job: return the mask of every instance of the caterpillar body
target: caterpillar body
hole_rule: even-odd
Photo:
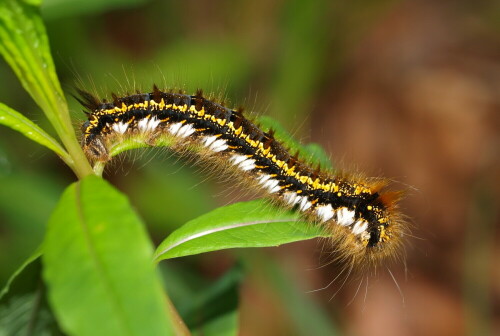
[[[167,135],[175,139],[175,150],[194,144],[204,147],[209,154],[200,157],[216,158],[222,170],[232,169],[284,206],[298,209],[302,214],[327,230],[336,251],[337,258],[353,264],[376,265],[382,260],[400,256],[402,240],[405,230],[405,224],[396,206],[401,193],[387,190],[387,180],[366,178],[359,175],[327,172],[317,168],[289,152],[283,143],[276,139],[272,130],[264,131],[244,116],[241,109],[231,109],[204,97],[200,89],[195,95],[161,90],[154,86],[152,92],[119,97],[113,94],[112,101],[101,100],[87,92],[79,90],[79,101],[88,111],[89,118],[82,126],[82,148],[91,161],[106,161],[110,159],[108,147],[123,138],[140,135],[152,144],[158,136]]]

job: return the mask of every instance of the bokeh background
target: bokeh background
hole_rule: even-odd
[[[171,297],[179,303],[215,281],[238,260],[244,260],[247,272],[240,289],[240,334],[247,335],[500,335],[500,246],[499,241],[500,167],[500,1],[351,1],[255,0],[251,1],[45,0],[43,10],[58,74],[68,95],[79,85],[104,95],[109,92],[151,88],[151,83],[193,91],[200,87],[225,99],[231,104],[274,117],[304,142],[319,142],[339,165],[393,178],[408,194],[401,207],[411,220],[413,237],[408,237],[406,265],[395,265],[391,268],[404,296],[386,271],[371,279],[365,295],[365,285],[358,291],[359,281],[348,281],[334,298],[340,284],[309,293],[328,284],[340,270],[334,265],[322,267],[320,242],[310,241],[275,248],[216,252],[164,262],[161,266]],[[75,178],[56,156],[5,127],[0,130],[0,283],[4,283],[8,276],[42,242],[45,223],[61,192]],[[206,172],[160,150],[145,150],[122,156],[106,169],[106,177],[129,196],[156,244],[183,223],[221,205],[244,199],[235,190],[227,191],[227,184],[205,176]],[[23,90],[14,75],[2,60],[0,64],[0,100],[51,130],[39,109]],[[67,95],[77,128],[85,117],[75,100]]]

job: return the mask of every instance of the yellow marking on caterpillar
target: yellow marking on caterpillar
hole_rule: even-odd
[[[378,228],[380,232],[379,242],[384,242],[388,241],[391,237],[390,236],[387,232],[384,226],[382,225],[378,227]]]
[[[277,190],[286,190],[307,198],[299,199],[302,211],[326,220],[336,221],[335,213],[341,206],[352,212],[356,205],[346,201],[342,196],[355,197],[360,200],[371,200],[366,195],[373,195],[377,184],[367,179],[366,181],[316,170],[306,162],[287,153],[284,145],[278,140],[274,140],[271,131],[259,130],[257,126],[243,116],[239,111],[231,110],[202,98],[198,92],[196,96],[181,95],[160,91],[156,87],[152,94],[141,96],[133,95],[128,97],[118,98],[117,106],[110,102],[88,99],[85,106],[92,110],[85,131],[84,151],[93,160],[105,161],[110,159],[108,147],[121,140],[121,136],[105,138],[110,133],[125,133],[134,136],[141,132],[134,132],[140,121],[148,121],[146,129],[150,131],[160,124],[159,133],[170,126],[169,119],[184,125],[188,124],[193,128],[187,127],[183,128],[178,139],[186,138],[188,144],[193,140],[203,141],[203,136],[219,138],[223,137],[228,142],[224,145],[216,144],[214,151],[226,156],[236,154],[255,159],[253,163],[246,162],[241,166],[245,172],[243,176],[254,177],[264,176],[277,179],[280,184],[274,185],[275,181],[271,181],[270,187],[275,198],[284,197]],[[348,214],[339,214],[339,221],[357,237],[358,246],[373,247],[377,242],[394,241],[394,237],[400,237],[401,225],[391,227],[391,221],[399,215],[389,212],[393,209],[380,198],[381,204],[358,206],[351,222]],[[367,211],[375,211],[375,219],[371,219],[369,225],[357,221],[372,217],[366,217]],[[166,101],[187,102],[190,96],[190,104],[166,104]],[[157,122],[159,111],[166,111],[167,116]],[[125,123],[132,126],[126,129],[120,124],[116,126],[112,123]],[[221,116],[232,114],[231,121]],[[101,117],[112,121],[101,123]],[[340,242],[352,240],[339,237]],[[268,174],[267,167],[276,173]],[[255,168],[247,171],[250,163]],[[138,98],[149,97],[137,103]],[[264,158],[269,161],[258,164]],[[322,192],[331,193],[324,196]],[[252,140],[257,137],[263,140]],[[236,128],[235,123],[241,125]]]

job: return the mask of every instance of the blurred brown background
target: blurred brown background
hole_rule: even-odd
[[[350,281],[331,301],[339,283],[312,294],[306,291],[326,286],[340,270],[334,266],[321,267],[318,242],[306,242],[262,250],[218,252],[171,262],[176,269],[188,270],[211,281],[225,271],[238,257],[248,260],[247,278],[241,290],[241,335],[311,335],[311,330],[350,335],[500,335],[499,200],[500,63],[500,3],[495,1],[286,1],[282,0],[230,1],[49,1],[45,1],[43,11],[58,72],[70,93],[79,77],[100,92],[132,86],[127,80],[147,89],[155,82],[162,86],[182,87],[191,92],[200,86],[208,92],[222,92],[233,103],[274,117],[304,141],[319,142],[335,161],[375,175],[390,177],[410,192],[401,206],[411,220],[413,237],[408,237],[406,267],[397,264],[391,268],[403,294],[404,300],[387,271],[370,280],[366,296],[364,283],[358,292],[359,282]],[[0,275],[3,280],[42,239],[44,224],[63,187],[74,178],[55,157],[4,128],[0,132],[0,201]],[[130,196],[157,243],[182,223],[237,198],[214,180],[206,181],[199,171],[162,155],[148,153],[126,156],[108,170],[108,178]],[[0,63],[0,100],[44,124],[40,112],[26,97],[10,70]],[[70,98],[77,125],[84,118],[77,103]],[[31,205],[30,213],[11,205],[21,198]],[[170,205],[170,210],[159,204],[159,199]]]

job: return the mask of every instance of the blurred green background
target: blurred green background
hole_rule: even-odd
[[[321,243],[305,242],[272,249],[220,252],[170,261],[161,265],[169,291],[181,312],[188,296],[208,286],[240,259],[246,261],[246,277],[240,289],[240,330],[242,335],[301,335],[339,333],[357,335],[472,335],[500,333],[499,203],[500,5],[494,1],[347,1],[257,0],[253,1],[45,0],[42,9],[56,66],[68,98],[77,129],[86,116],[71,95],[79,85],[103,97],[113,91],[149,90],[154,82],[164,88],[181,88],[193,93],[198,87],[246,110],[274,117],[304,142],[319,142],[340,165],[392,178],[410,191],[402,206],[412,224],[414,237],[408,237],[407,264],[391,268],[404,294],[404,301],[386,271],[371,279],[367,291],[358,289],[359,281],[349,281],[334,299],[339,283],[312,294],[306,291],[326,286],[340,270],[334,265],[322,267]],[[0,129],[0,284],[41,243],[46,221],[62,191],[75,177],[53,154],[5,127]],[[207,176],[208,171],[160,149],[133,152],[120,157],[107,167],[105,176],[129,196],[156,244],[185,222],[216,207],[247,198],[236,190],[227,191],[227,183]],[[50,126],[2,59],[0,63],[0,101],[24,113],[50,132]]]

